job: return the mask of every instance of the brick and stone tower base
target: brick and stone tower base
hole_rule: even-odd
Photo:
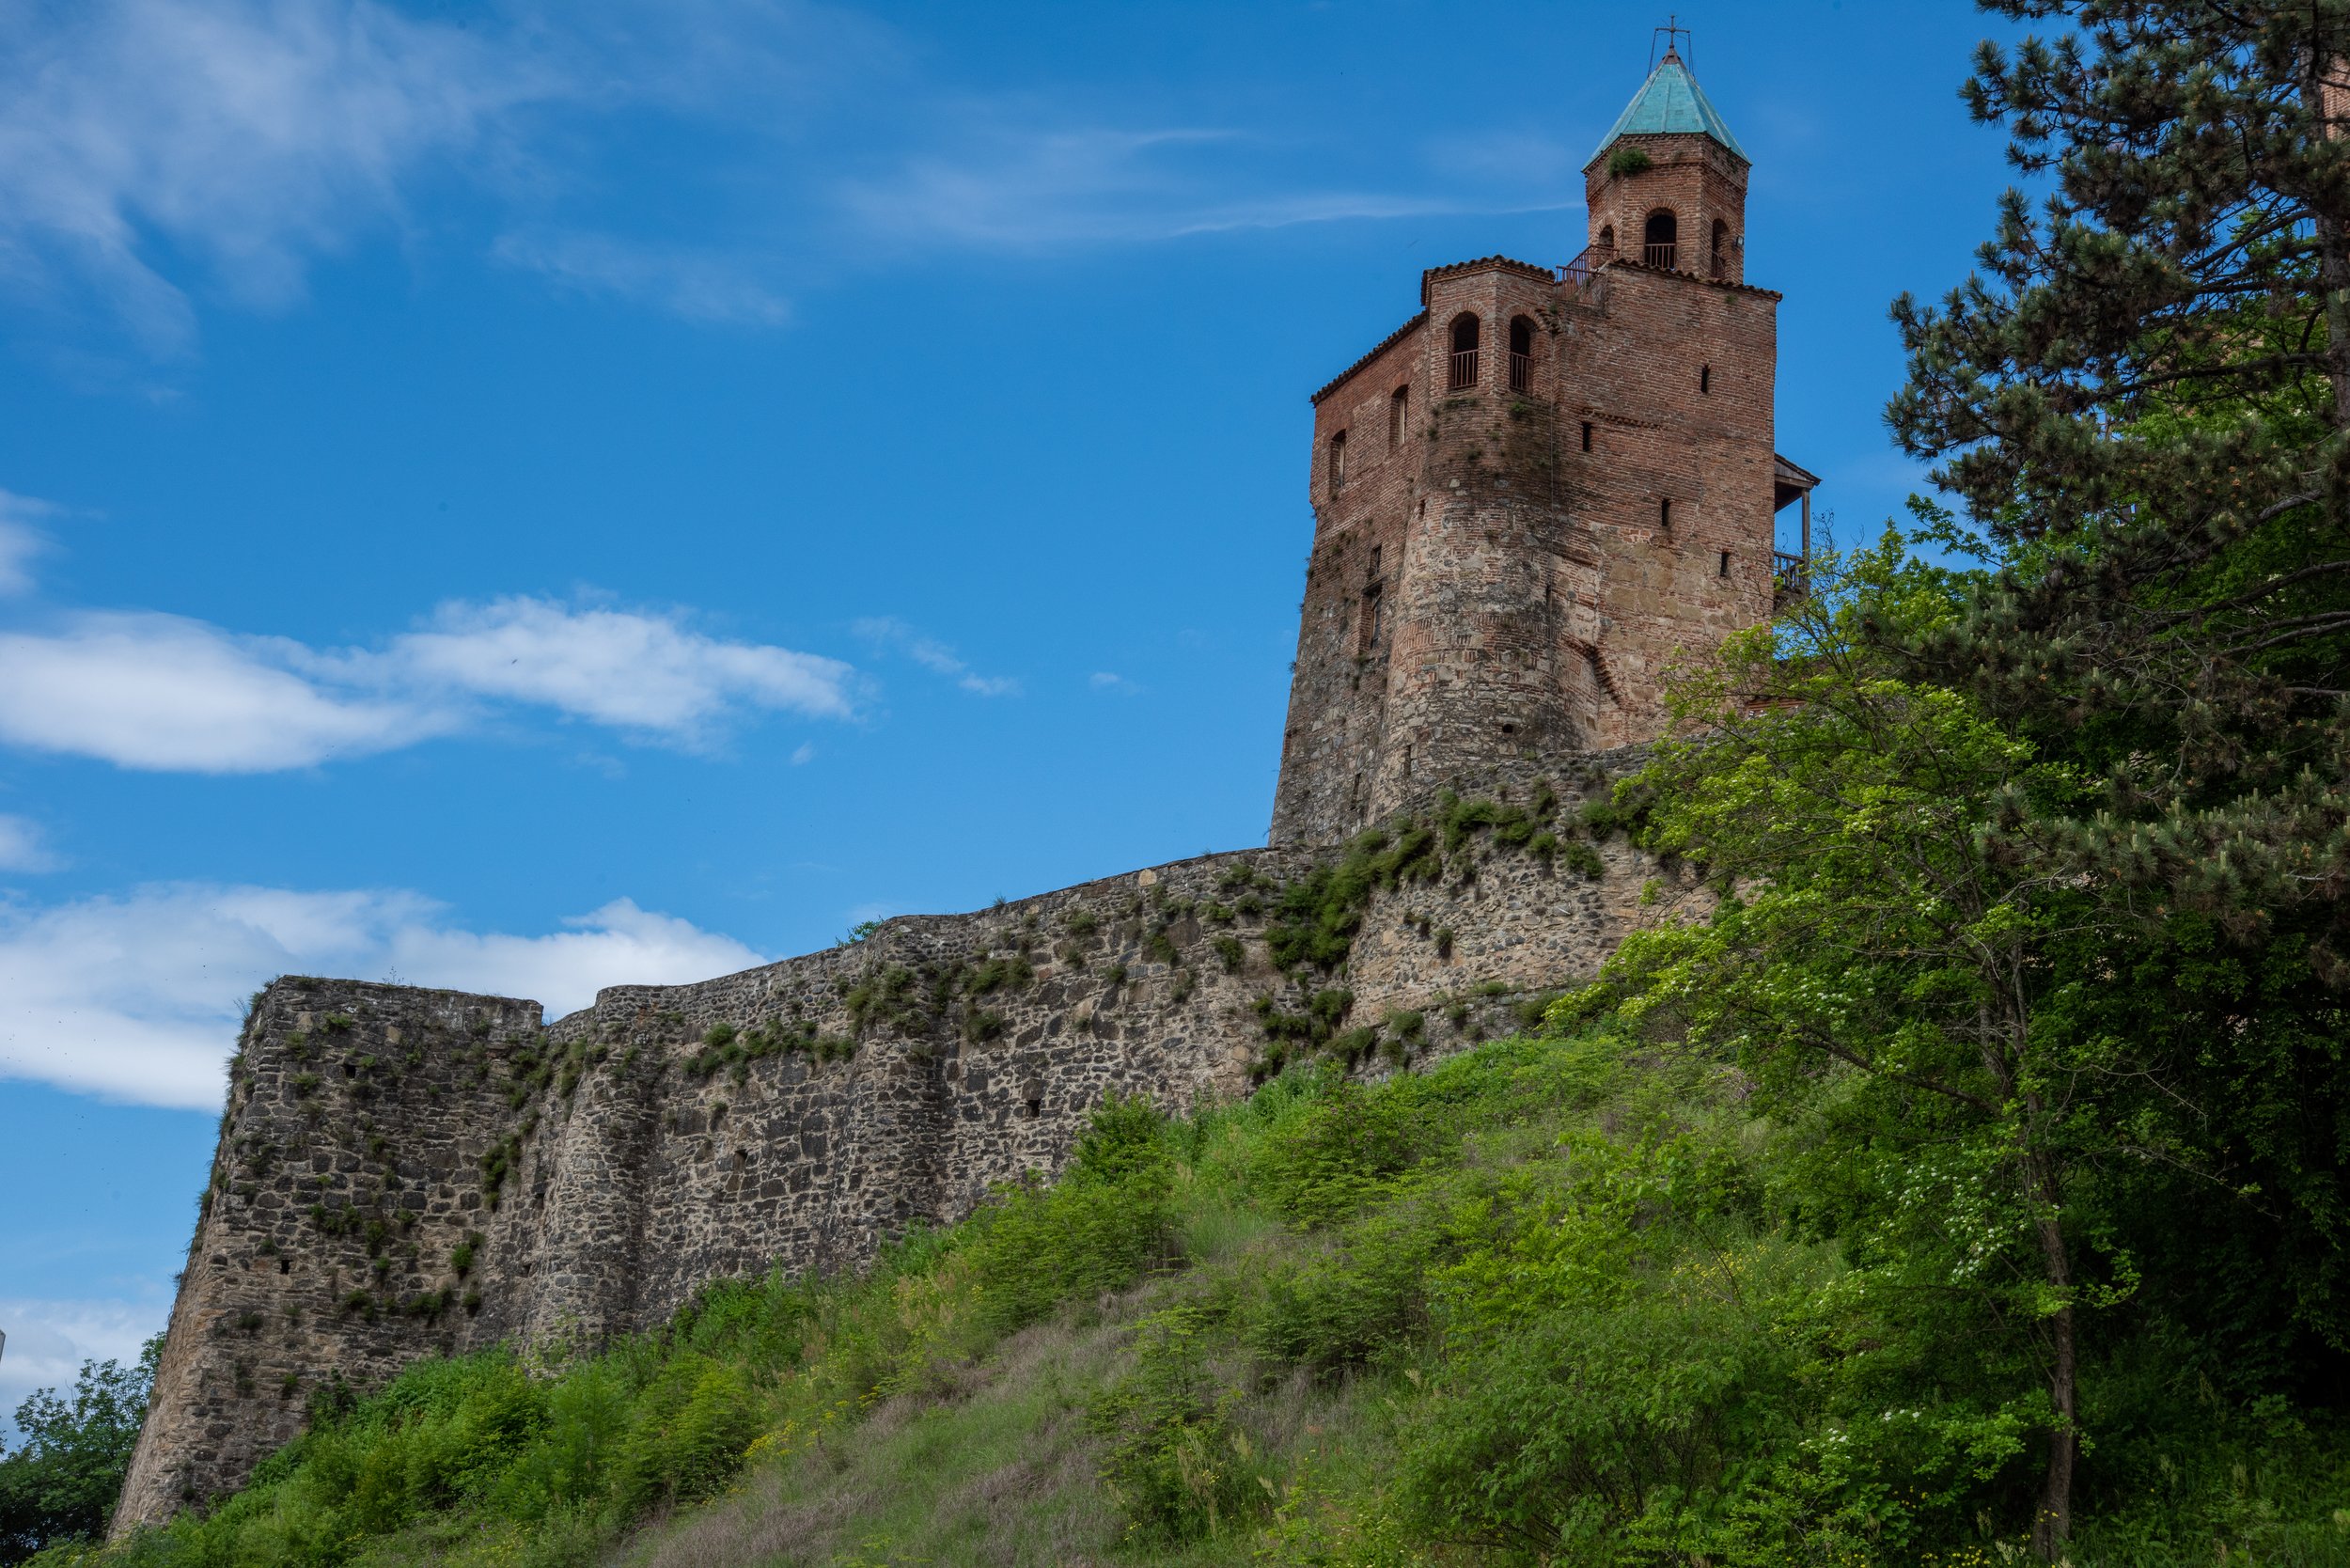
[[[1310,492],[1316,521],[1271,842],[1331,843],[1450,784],[1476,784],[1551,759],[1653,738],[1668,665],[1770,617],[1777,567],[1773,514],[1791,495],[1773,445],[1777,294],[1744,283],[1747,158],[1677,56],[1668,51],[1585,170],[1590,243],[1575,262],[1553,269],[1493,256],[1424,273],[1419,313],[1317,394]]]

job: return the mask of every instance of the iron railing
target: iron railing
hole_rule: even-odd
[[[1528,390],[1531,382],[1531,354],[1512,351],[1509,356],[1509,384],[1511,391],[1521,392]]]
[[[1645,243],[1643,249],[1643,261],[1645,265],[1670,270],[1676,267],[1677,243],[1673,242]]]
[[[1480,351],[1475,349],[1452,352],[1449,363],[1449,390],[1459,390],[1473,387],[1478,384],[1480,373]]]

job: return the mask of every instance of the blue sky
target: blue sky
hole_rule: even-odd
[[[1580,165],[1644,76],[1659,10],[1550,0],[829,6],[743,0],[390,5],[342,0],[0,0],[0,1408],[161,1326],[195,1210],[241,997],[281,970],[400,978],[584,1005],[600,983],[695,979],[822,946],[876,914],[956,910],[1264,836],[1306,549],[1307,394],[1414,311],[1421,267],[1496,252],[1555,263],[1581,249]],[[1954,90],[1990,21],[1953,2],[1685,5],[1696,71],[1752,156],[1747,276],[1781,290],[1778,445],[1815,472],[1845,538],[1872,530],[1921,480],[1887,443],[1879,413],[1901,370],[1886,303],[1960,279],[2007,178],[1997,133],[1968,125]]]

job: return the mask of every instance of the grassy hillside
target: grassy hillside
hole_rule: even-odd
[[[108,1555],[124,1565],[462,1562],[798,1563],[1995,1563],[2020,1557],[2029,1513],[2032,1410],[1968,1350],[1904,1332],[1901,1281],[1814,1223],[1807,1127],[1759,1116],[1734,1067],[1606,1028],[1502,1043],[1368,1089],[1323,1070],[1292,1069],[1245,1103],[1174,1121],[1136,1103],[1105,1107],[1060,1183],[1014,1191],[966,1225],[907,1242],[855,1282],[739,1281],[711,1290],[663,1334],[556,1366],[492,1354],[415,1367],[380,1396],[327,1412],[232,1501]],[[2100,1388],[2074,1563],[2350,1563],[2350,1449],[2333,1418],[2275,1399],[2234,1403],[2152,1343]]]

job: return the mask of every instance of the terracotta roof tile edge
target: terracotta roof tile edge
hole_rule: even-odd
[[[1429,303],[1429,285],[1436,279],[1480,269],[1504,268],[1554,283],[1558,281],[1558,269],[1527,262],[1496,254],[1492,256],[1431,268],[1423,271],[1421,291],[1423,307]]]
[[[1766,297],[1774,301],[1783,300],[1784,294],[1780,291],[1727,280],[1711,278],[1700,274],[1680,269],[1659,267],[1620,257],[1605,264],[1608,270],[1622,269],[1684,278],[1718,288]]]
[[[1427,311],[1422,309],[1328,382],[1310,395],[1309,402],[1317,405],[1323,400],[1427,320]]]

